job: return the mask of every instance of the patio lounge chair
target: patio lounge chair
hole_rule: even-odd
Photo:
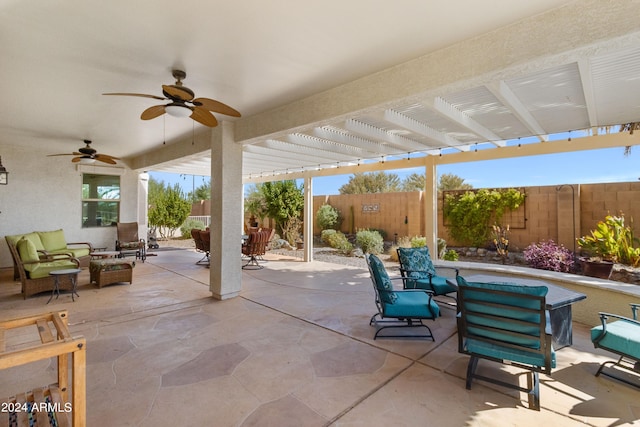
[[[264,267],[259,264],[259,258],[265,254],[268,240],[271,233],[270,231],[251,231],[242,247],[242,255],[250,259],[241,267],[244,269],[261,269]]]
[[[458,275],[458,307],[459,311],[457,319],[458,333],[458,352],[470,356],[466,377],[466,388],[470,390],[474,378],[527,393],[530,409],[540,410],[539,389],[539,372],[549,375],[556,364],[555,352],[552,347],[551,329],[547,317],[545,297],[548,290],[546,286],[526,286],[504,283],[480,283],[468,282],[462,277]],[[503,381],[496,378],[475,373],[480,359],[485,359],[491,361],[527,370],[527,387],[522,387],[517,384]]]
[[[191,232],[192,237],[194,240],[196,251],[204,254],[203,258],[196,262],[196,264],[209,264],[209,256],[210,238],[210,234],[208,230],[192,229]],[[203,238],[205,233],[207,238],[206,245]]]
[[[418,289],[396,290],[394,289],[390,278],[381,260],[373,254],[366,254],[365,257],[370,273],[375,292],[375,303],[378,310],[370,319],[370,325],[387,324],[384,327],[378,328],[374,336],[374,340],[378,338],[405,338],[409,337],[428,338],[435,342],[431,329],[421,321],[425,319],[435,320],[441,314],[437,304],[432,298],[431,291]],[[378,335],[387,328],[417,328],[425,328],[428,333],[420,335],[409,335],[405,334],[391,335]]]
[[[448,278],[437,274],[436,269],[432,262],[428,246],[416,248],[407,248],[399,247],[397,251],[400,267],[401,274],[404,279],[403,282],[405,289],[426,289],[432,291],[435,296],[446,296],[455,300],[456,287],[446,281],[449,280],[455,280],[459,273],[458,269],[449,267],[438,267],[450,269],[455,272],[454,276]]]
[[[620,356],[617,361],[606,361],[601,364],[595,376],[602,374],[636,387],[640,387],[638,383],[603,370],[606,365],[610,364],[640,376],[640,321],[638,321],[638,311],[640,304],[630,303],[633,318],[629,318],[614,314],[602,312],[599,313],[602,324],[591,329],[591,337],[594,347],[607,350]],[[613,322],[607,322],[610,318],[616,319]]]
[[[117,239],[115,244],[116,250],[120,252],[120,258],[133,253],[137,259],[141,259],[143,263],[146,258],[146,243],[144,239],[140,239],[138,235],[138,222],[131,222],[125,223],[117,222]]]

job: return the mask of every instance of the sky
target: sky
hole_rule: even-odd
[[[438,177],[445,173],[457,175],[476,188],[491,188],[595,183],[618,182],[631,182],[640,180],[640,147],[633,147],[630,154],[625,157],[624,148],[615,148],[546,155],[437,166]],[[209,181],[209,177],[193,176],[184,176],[173,174],[150,172],[151,177],[171,185],[179,182],[185,194]],[[313,179],[313,195],[330,195],[339,194],[339,187],[348,182],[352,174],[329,177],[319,177]],[[386,172],[395,173],[402,179],[413,173],[424,173],[424,168],[412,168]]]

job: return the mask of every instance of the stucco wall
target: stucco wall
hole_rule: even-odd
[[[106,247],[113,250],[115,245],[116,227],[82,228],[81,223],[82,172],[78,171],[76,165],[71,163],[71,156],[46,157],[47,153],[40,152],[36,149],[6,145],[2,145],[2,163],[9,172],[9,185],[0,185],[0,267],[8,267],[13,265],[4,236],[35,231],[63,229],[67,241],[88,241],[98,247]],[[121,191],[120,220],[124,222],[139,221],[142,230],[146,231],[146,180],[135,172],[122,165],[114,168],[94,166],[94,173],[113,173],[121,175]]]

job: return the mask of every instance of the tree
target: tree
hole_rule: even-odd
[[[195,203],[201,200],[209,200],[211,195],[211,182],[210,180],[204,183],[195,189],[193,193],[189,192],[189,198],[191,202]]]
[[[262,184],[254,184],[247,187],[245,194],[245,200],[244,204],[245,210],[248,213],[256,220],[263,220],[267,215],[267,209],[265,197],[262,191]]]
[[[290,244],[294,244],[299,235],[299,230],[301,223],[300,217],[304,206],[304,201],[303,186],[298,187],[295,181],[291,180],[286,181],[266,182],[261,187],[261,191],[264,196],[267,216],[273,219],[284,237]]]
[[[172,236],[177,228],[179,228],[189,215],[191,211],[191,203],[187,201],[180,187],[177,183],[171,188],[164,188],[164,183],[161,183],[163,191],[159,193],[160,187],[154,186],[154,193],[152,197],[150,192],[150,202],[154,199],[148,211],[149,223],[152,227],[157,227],[161,237],[166,238]]]
[[[426,183],[426,178],[425,174],[413,173],[407,176],[402,182],[402,191],[408,192],[413,191],[424,191]]]
[[[438,191],[459,190],[468,190],[473,189],[472,184],[464,183],[464,179],[454,174],[448,174],[446,173],[441,175],[439,180],[438,187]]]
[[[356,173],[350,178],[348,183],[342,185],[339,189],[340,194],[358,194],[373,193],[396,192],[401,190],[401,181],[397,174],[382,172],[362,173]]]

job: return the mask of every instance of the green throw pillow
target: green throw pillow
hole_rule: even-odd
[[[17,243],[16,247],[21,259],[23,262],[38,261],[39,259],[38,253],[34,244],[29,240],[23,237]]]

